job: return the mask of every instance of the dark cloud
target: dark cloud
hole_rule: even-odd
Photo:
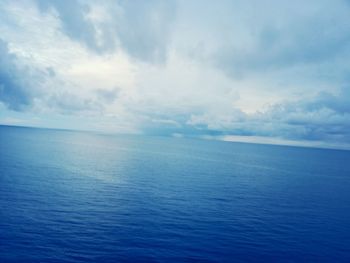
[[[89,6],[78,1],[74,0],[37,0],[39,7],[41,11],[50,11],[52,8],[57,11],[58,17],[60,20],[62,25],[62,29],[65,34],[73,40],[82,42],[89,48],[99,52],[103,51],[104,47],[97,44],[96,34],[96,30],[94,26],[91,21],[86,18],[86,16],[89,10]]]
[[[46,11],[55,10],[61,22],[63,32],[70,38],[83,44],[91,50],[98,53],[107,53],[113,51],[117,48],[121,48],[127,52],[130,56],[139,60],[152,63],[160,63],[165,62],[171,26],[173,21],[176,8],[173,1],[149,0],[151,1],[101,1],[98,3],[107,8],[113,21],[107,21],[95,23],[87,17],[92,8],[86,2],[75,0],[37,0],[39,7],[42,11]]]
[[[313,98],[308,100],[303,100],[296,102],[291,102],[275,106],[271,108],[267,115],[270,121],[283,123],[286,127],[288,132],[287,136],[299,139],[312,140],[339,141],[350,142],[350,93],[348,88],[344,88],[336,95],[326,92],[322,92]],[[295,132],[292,131],[299,131],[299,133]]]
[[[279,70],[285,67],[291,67],[297,65],[320,63],[326,60],[333,59],[340,54],[345,54],[350,58],[350,53],[348,48],[348,44],[350,40],[350,29],[347,33],[335,34],[328,32],[329,34],[322,34],[318,32],[314,32],[316,25],[303,32],[296,32],[291,29],[286,29],[280,31],[273,29],[265,29],[268,31],[262,31],[260,35],[255,38],[255,47],[247,50],[241,50],[233,48],[225,48],[221,50],[216,54],[215,61],[216,65],[230,75],[243,74],[253,71],[265,72],[271,70]]]
[[[174,1],[149,0],[151,1],[122,1],[121,6],[123,10],[123,14],[117,21],[116,27],[118,36],[122,46],[130,55],[141,60],[151,62],[162,62],[166,60],[167,47],[170,36],[171,26],[175,17],[176,7]]]
[[[115,88],[111,90],[102,89],[98,89],[95,91],[97,96],[105,102],[109,103],[113,103],[118,97],[121,90],[120,89],[120,88],[115,87],[117,88]]]
[[[350,143],[350,88],[343,88],[337,95],[326,92],[322,92],[310,99],[280,103],[272,106],[266,111],[253,114],[246,114],[237,110],[227,115],[222,115],[220,118],[227,121],[212,118],[206,113],[196,116],[195,120],[186,123],[202,130],[207,130],[209,135],[212,131],[226,135],[255,136],[275,137],[294,140],[324,141],[325,142]]]
[[[47,99],[47,106],[54,110],[54,111],[58,112],[62,114],[88,113],[93,115],[98,114],[103,110],[103,105],[99,101],[94,98],[85,98],[68,91],[61,91],[51,95]]]
[[[9,51],[7,43],[6,43],[0,39],[0,100],[8,109],[16,111],[29,111],[36,101],[40,101],[41,105],[55,110],[62,113],[72,113],[80,111],[99,111],[102,109],[102,105],[96,99],[82,98],[69,92],[64,92],[57,90],[51,95],[49,91],[50,89],[52,93],[49,80],[56,77],[56,74],[53,68],[49,68],[39,69],[29,65],[25,65],[17,56]],[[62,85],[66,85],[65,83],[61,83]]]
[[[27,79],[29,72],[24,68],[19,66],[17,58],[14,54],[10,53],[8,47],[6,43],[0,39],[0,101],[2,102],[10,109],[18,111],[22,110],[29,106],[32,102],[33,97],[32,90],[29,83],[27,83]]]
[[[303,67],[313,72],[312,77],[322,75],[327,71],[331,71],[335,64],[340,68],[347,64],[350,57],[350,49],[348,44],[350,40],[349,16],[350,6],[341,1],[330,2],[326,1],[314,2],[295,1],[291,2],[281,1],[270,1],[271,6],[260,13],[259,8],[265,8],[258,2],[252,2],[256,4],[243,4],[247,9],[244,17],[251,17],[250,23],[236,21],[234,17],[239,16],[233,3],[232,10],[231,31],[227,33],[229,41],[217,43],[218,48],[209,55],[207,59],[218,68],[222,70],[229,76],[235,78],[247,77],[255,73],[272,73],[290,68]],[[236,23],[240,26],[235,27]]]

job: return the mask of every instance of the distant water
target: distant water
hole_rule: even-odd
[[[88,133],[7,127],[0,127],[0,262],[224,262],[350,262],[350,151],[343,151],[274,146],[170,138],[126,136],[106,136]]]

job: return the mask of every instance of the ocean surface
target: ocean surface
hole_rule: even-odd
[[[0,126],[0,262],[236,262],[350,262],[350,151],[333,150],[237,143],[189,139],[136,136],[109,136],[90,133]]]

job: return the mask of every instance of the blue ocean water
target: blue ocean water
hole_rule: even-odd
[[[0,126],[0,262],[237,262],[350,262],[350,151],[303,148],[171,138],[136,136],[109,136],[90,133]]]

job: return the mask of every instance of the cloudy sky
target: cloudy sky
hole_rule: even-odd
[[[150,0],[144,1],[108,0],[104,1],[82,0],[2,0],[0,4],[0,124],[101,131],[106,132],[166,135],[310,145],[350,148],[350,0],[324,0],[296,1],[273,0],[167,1]]]

